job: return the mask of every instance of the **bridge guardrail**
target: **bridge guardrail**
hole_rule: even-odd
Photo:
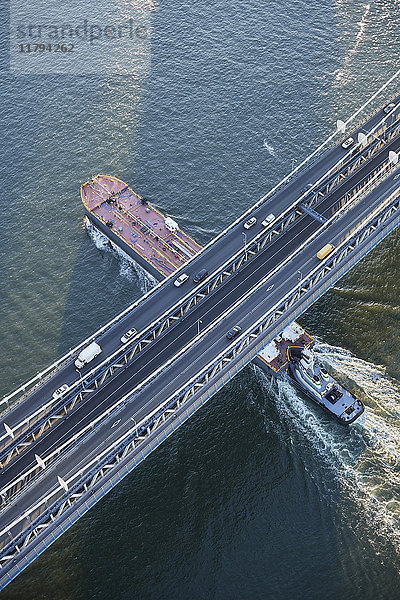
[[[214,360],[209,363],[202,371],[191,379],[190,384],[195,384],[204,373],[215,365],[216,360],[221,360],[234,347],[239,347],[243,342],[243,338],[256,329],[270,316],[278,312],[282,315],[280,308],[283,302],[288,302],[290,295],[296,293],[297,288],[306,286],[307,281],[317,276],[318,272],[324,269],[328,274],[331,270],[330,263],[338,259],[339,255],[344,252],[346,246],[351,247],[354,238],[361,233],[368,221],[371,226],[374,219],[378,219],[378,226],[380,216],[383,210],[388,210],[393,203],[398,200],[400,193],[400,188],[398,188],[366,218],[360,224],[352,233],[351,238],[343,241],[335,250],[334,256],[330,255],[319,265],[301,282],[296,284],[290,292],[265,315],[259,320],[235,342],[231,345]],[[79,487],[82,487],[82,482],[93,476],[93,471],[87,473],[87,469],[95,466],[99,469],[111,459],[113,453],[128,448],[127,443],[131,443],[134,439],[127,439],[134,434],[138,438],[148,423],[144,420],[131,428],[122,436],[73,476],[65,481],[68,487],[67,497],[73,496]],[[53,496],[63,490],[61,485],[39,503],[30,509],[36,512],[40,506],[47,507],[35,521],[31,521],[29,527],[11,542],[5,546],[0,554],[0,560],[4,563],[13,556],[5,554],[11,551],[11,547],[16,545],[27,536],[29,531],[39,530],[39,526],[46,512],[50,515],[49,502]],[[28,518],[29,512],[27,512],[1,532],[0,536],[6,535],[15,525]],[[189,383],[176,392],[173,396],[175,400],[177,395],[186,393]],[[66,502],[65,494],[51,508],[58,507]],[[86,475],[69,487],[86,469]],[[169,398],[162,404],[165,406],[171,403],[173,399]],[[153,411],[153,417],[156,416],[160,406]],[[375,225],[372,230],[376,231]],[[310,290],[305,289],[306,293]],[[343,275],[345,271],[338,276]]]
[[[51,365],[40,372],[34,377],[14,391],[4,397],[0,402],[0,411],[9,408],[11,399],[22,392],[23,396],[17,400],[21,401],[34,390],[28,390],[26,389],[45,375],[51,378],[53,370],[57,367],[61,369],[60,365],[76,354],[82,348],[112,327],[117,322],[121,320],[136,307],[138,303],[143,301],[162,285],[163,281],[137,301],[128,307],[108,323],[57,360]],[[327,139],[287,176],[273,188],[245,213],[230,225],[229,230],[262,204],[265,200],[277,191],[284,182],[288,182],[294,175],[299,173],[303,166],[310,164],[310,159],[318,156],[322,149],[328,146],[333,140],[338,132],[337,130],[327,138]],[[400,70],[399,70],[384,84],[354,113],[345,122],[346,125],[350,123],[377,97],[399,76]],[[207,249],[223,235],[225,235],[228,230],[227,228],[213,240],[203,248],[202,252]],[[175,275],[171,274],[167,279],[169,279]]]
[[[241,249],[212,275],[207,279],[206,283],[198,287],[195,291],[188,294],[171,309],[167,311],[147,328],[143,331],[141,337],[136,340],[134,344],[138,344],[158,328],[164,319],[168,318],[168,314],[184,303],[188,301],[194,296],[202,292],[213,280],[218,278],[221,272],[229,270],[240,255],[251,253],[258,243],[259,239],[268,232],[268,228],[265,229],[247,245]],[[96,367],[86,375],[84,381],[87,388],[104,375],[103,374],[122,358],[126,357],[132,351],[129,343],[125,349],[118,349],[102,363]],[[76,396],[78,388],[83,385],[82,380],[78,380],[67,395],[61,400],[47,403],[49,406],[53,405],[50,413],[46,413],[40,421],[38,421],[39,425],[57,411],[69,402],[71,398]],[[278,222],[274,223],[273,227],[278,229],[280,223],[302,203],[302,196],[283,213]],[[27,425],[24,430],[26,438],[30,430]],[[29,416],[24,420],[29,424],[33,416]],[[373,177],[371,180],[377,182],[379,178],[379,172],[378,175]],[[0,441],[8,438],[6,433],[0,437]],[[381,163],[374,170],[375,173],[383,163]],[[330,180],[324,181],[324,186],[328,184]],[[8,454],[8,449],[7,452],[0,455],[0,460],[4,454]],[[78,393],[85,393],[84,388]],[[20,443],[20,436],[15,444]],[[379,139],[374,143],[379,144]],[[352,198],[357,198],[359,193]],[[361,191],[363,194],[365,187]],[[35,427],[39,426],[35,423]]]

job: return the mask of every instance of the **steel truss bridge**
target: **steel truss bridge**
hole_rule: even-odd
[[[352,134],[358,140],[347,152],[334,142],[291,177],[287,178],[224,231],[182,269],[193,274],[215,259],[206,281],[192,288],[173,288],[171,276],[58,361],[2,401],[0,448],[0,588],[4,587],[82,515],[144,459],[259,353],[262,348],[312,304],[400,223],[400,98],[394,98],[392,110],[376,112]],[[81,348],[93,339],[104,340],[104,350],[98,361],[77,378],[72,363]],[[265,215],[273,210],[277,218],[270,226],[243,234],[243,221],[257,210]],[[120,332],[128,329],[128,323],[139,323],[143,312],[152,316],[144,320],[136,337],[126,344],[119,344]],[[242,332],[234,341],[227,342],[226,331],[237,322],[241,324]],[[334,251],[321,261],[316,258],[317,251],[327,242],[334,244]],[[59,398],[52,398],[52,392],[65,377],[69,389]],[[306,189],[302,187],[309,176],[315,182]]]

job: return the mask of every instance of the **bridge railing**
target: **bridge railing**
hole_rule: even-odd
[[[6,444],[12,448],[22,444],[26,444],[26,440],[30,433],[33,426],[31,424],[36,413],[42,417],[33,423],[36,430],[60,409],[70,402],[78,392],[82,394],[85,390],[83,386],[87,388],[95,383],[104,376],[108,369],[112,369],[123,358],[127,363],[127,356],[132,354],[132,346],[129,342],[125,347],[120,348],[93,369],[82,379],[75,382],[62,400],[51,400],[32,415],[28,415],[20,424],[14,427],[14,431],[20,430],[19,436],[11,445],[7,434],[0,435],[0,443]],[[154,335],[155,330],[159,328],[179,306],[191,301],[194,296],[200,295],[220,276],[221,272],[228,272],[237,259],[243,256],[243,262],[254,252],[261,238],[267,235],[270,228],[266,228],[247,245],[240,249],[237,253],[208,278],[205,284],[190,293],[145,329],[134,343],[138,346],[150,335]],[[351,202],[353,202],[368,189],[368,185],[378,183],[381,176],[391,165],[387,160],[375,167],[373,175],[367,183],[352,197]],[[305,202],[300,198],[287,209],[273,226],[277,231],[286,218]],[[3,454],[10,457],[10,449],[0,455],[0,461],[3,461]],[[328,179],[324,185],[328,185],[330,180]],[[396,128],[400,128],[399,123]],[[390,136],[391,130],[387,134]],[[165,330],[161,326],[161,331]],[[377,140],[376,144],[381,143]]]
[[[52,365],[41,371],[27,382],[11,393],[5,396],[0,402],[0,411],[9,408],[10,402],[14,400],[19,396],[18,401],[22,401],[36,389],[53,376],[55,372],[60,370],[86,345],[97,338],[111,328],[129,314],[140,303],[144,301],[161,286],[165,282],[161,282],[154,288],[127,308],[97,331],[60,358],[55,361]],[[300,170],[311,164],[311,160],[320,156],[322,149],[327,148],[337,135],[339,130],[336,130],[313,152],[255,204],[238,218],[227,228],[205,246],[201,252],[204,252],[230,231],[234,227],[258,208],[271,196],[288,183],[294,176],[299,174]],[[395,74],[356,111],[345,122],[346,126],[350,123],[377,97],[400,75],[400,69]],[[385,116],[380,123],[380,125],[384,122],[388,115]],[[338,162],[342,162],[344,158],[350,154],[349,152]],[[167,279],[175,276],[174,272]],[[396,119],[399,116],[396,111]],[[193,257],[189,262],[197,257]],[[300,197],[303,198],[306,194]]]
[[[246,294],[241,297],[228,311],[234,310],[261,286],[280,269],[291,260],[300,251],[307,245],[311,243],[324,229],[328,227],[358,202],[377,185],[382,180],[382,175],[386,173],[390,165],[390,161],[386,160],[382,164],[380,168],[375,170],[373,175],[358,192],[346,199],[338,211],[335,213],[324,223],[298,248],[288,256],[271,272]],[[18,492],[23,482],[31,479],[32,473],[39,470],[37,466],[25,473],[20,475],[18,479],[10,484],[9,488],[0,491],[3,501],[6,502]],[[173,357],[166,363],[153,373],[141,384],[134,389],[137,392],[146,385],[160,373],[164,369],[169,367],[173,361],[183,353],[194,343],[191,341]],[[98,417],[99,422],[119,407],[123,406],[131,395],[130,391],[126,396],[117,402],[103,414]],[[57,449],[49,456],[40,458],[46,463],[60,454],[61,450]],[[62,450],[76,441],[86,430],[70,439],[72,440],[63,445]],[[202,336],[205,334],[220,321],[217,320],[202,332]],[[227,313],[224,313],[220,318],[225,318]],[[22,442],[17,440],[16,444]]]
[[[357,245],[356,239],[360,238],[367,223],[371,231],[375,232],[382,223],[386,212],[393,206],[399,212],[399,203],[400,189],[397,189],[368,215],[352,233],[351,238],[345,240],[323,261],[301,282],[297,282],[290,292],[273,307],[237,340],[210,362],[184,386],[153,411],[150,415],[132,427],[106,449],[96,456],[77,472],[69,478],[65,478],[64,483],[67,487],[67,494],[64,485],[60,484],[49,494],[0,532],[0,536],[4,540],[0,560],[4,564],[11,558],[16,545],[23,543],[27,535],[34,531],[39,532],[39,527],[44,518],[49,517],[69,499],[79,495],[77,492],[92,479],[110,462],[117,452],[125,451],[130,444],[136,447],[134,442],[145,430],[149,430],[149,420],[159,417],[160,411],[176,404],[179,399],[183,400],[188,391],[198,384],[207,372],[209,373],[235,349],[239,350],[253,341],[251,336],[262,330],[266,331],[273,321],[282,317],[282,308],[291,306],[300,299],[302,292],[306,294],[310,292],[309,283],[320,281],[318,272],[332,275],[331,269],[346,257],[346,251],[351,252]],[[28,522],[29,526],[9,543],[6,543],[5,535],[23,522]],[[338,271],[335,276],[340,277],[350,268],[347,264],[342,272]],[[35,520],[29,515],[37,514],[39,510],[40,514]],[[62,493],[62,498],[57,498]]]

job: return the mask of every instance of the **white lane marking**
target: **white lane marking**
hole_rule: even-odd
[[[284,244],[284,246],[277,251],[275,253],[268,257],[267,261],[258,266],[256,270],[244,279],[230,291],[229,295],[222,298],[215,304],[205,313],[202,314],[203,318],[212,310],[217,306],[223,301],[237,290],[238,286],[244,283],[258,271],[265,268],[267,262],[268,262],[279,253],[281,253],[286,246],[290,243],[294,243],[292,242],[301,235],[303,235],[305,231],[313,225],[313,223],[308,224],[303,230],[299,231],[294,238],[291,238],[288,242]],[[119,392],[117,391],[124,386],[134,377],[158,357],[154,357],[150,362],[143,366],[133,375],[120,386],[114,390],[113,394]],[[167,350],[171,345],[176,345],[176,340],[186,334],[189,329],[193,327],[193,323],[183,331],[178,337],[174,338],[173,342],[169,343],[164,349],[163,352]],[[149,403],[153,401],[151,398],[146,404],[142,406],[140,410],[142,410],[147,407]],[[319,231],[325,228],[323,224],[314,234],[314,236],[318,235]],[[247,294],[245,293],[237,299],[236,304]],[[105,403],[108,398],[106,398],[99,404],[101,405]],[[362,188],[357,195],[360,195],[365,190]],[[95,409],[93,409],[88,414],[86,418],[93,413]],[[51,450],[54,446],[53,443],[47,450]],[[81,423],[85,419],[81,419],[77,424]],[[350,203],[354,202],[356,196],[355,196]],[[174,359],[176,355],[169,359],[170,360]],[[137,386],[141,386],[141,383],[138,383]],[[13,464],[19,461],[17,459]],[[120,404],[119,400],[116,404]],[[99,408],[98,404],[95,408]],[[67,437],[65,433],[63,437]],[[101,387],[102,391],[105,388]],[[334,214],[330,220],[335,216]],[[345,207],[343,205],[342,209]],[[180,352],[178,350],[178,355]],[[281,237],[278,239],[282,239]],[[163,366],[162,365],[159,369]],[[234,308],[231,309],[234,310]],[[130,391],[133,392],[133,390]],[[293,256],[293,251],[292,254]],[[130,363],[133,364],[135,363]],[[22,454],[21,457],[22,459]]]

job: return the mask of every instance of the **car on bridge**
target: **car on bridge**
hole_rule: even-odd
[[[249,229],[256,224],[257,220],[258,219],[254,216],[252,216],[243,224],[244,228],[248,230]]]
[[[193,282],[195,283],[199,283],[205,279],[208,275],[208,271],[205,269],[201,269],[193,278]]]
[[[120,340],[122,344],[128,343],[127,342],[131,339],[132,339],[137,332],[138,331],[134,328],[132,328],[126,332],[121,338]]]
[[[275,221],[276,218],[274,214],[272,213],[270,213],[262,222],[262,226],[265,227],[266,227]]]
[[[242,330],[240,326],[237,325],[227,332],[226,337],[230,340],[235,338]]]
[[[317,252],[317,258],[321,260],[322,260],[332,252],[335,248],[335,247],[333,244],[329,243],[327,244]]]
[[[386,114],[390,113],[395,107],[396,106],[395,103],[389,103],[388,105],[384,107],[383,112]]]
[[[350,137],[349,137],[341,144],[343,149],[348,149],[354,142],[354,138]]]
[[[182,273],[178,278],[174,280],[174,286],[179,287],[189,279],[189,275],[185,273]]]
[[[69,387],[67,384],[64,384],[54,392],[52,396],[53,399],[56,400],[62,397]]]
[[[101,347],[95,342],[93,342],[81,351],[74,363],[77,369],[81,369],[90,362],[102,352]]]

